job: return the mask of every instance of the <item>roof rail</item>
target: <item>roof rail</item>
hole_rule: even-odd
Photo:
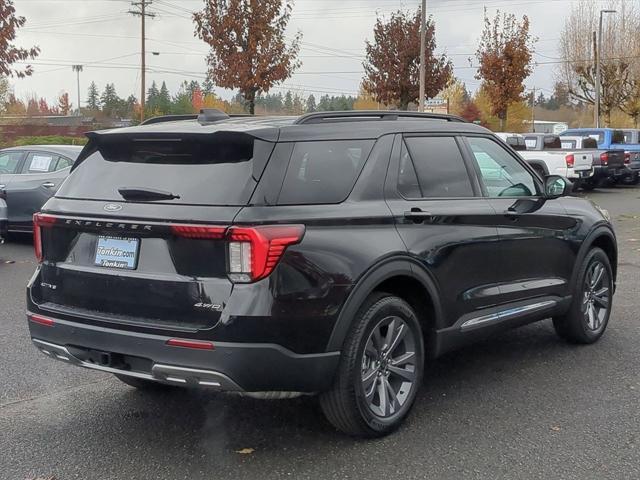
[[[382,121],[397,120],[405,118],[439,120],[453,122],[467,122],[463,119],[454,115],[408,111],[393,111],[371,110],[362,110],[360,111],[339,111],[317,112],[309,113],[301,116],[293,123],[297,125],[332,122],[356,121],[361,120],[366,121],[375,120]]]
[[[197,119],[198,115],[194,114],[184,114],[182,115],[166,115],[158,116],[147,119],[143,121],[140,125],[147,125],[159,123],[187,120],[192,120]]]

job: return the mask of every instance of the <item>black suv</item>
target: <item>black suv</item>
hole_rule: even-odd
[[[69,178],[35,218],[35,248],[40,264],[28,285],[28,322],[33,343],[46,355],[69,363],[110,373],[134,387],[198,386],[268,398],[318,393],[323,411],[336,428],[357,436],[384,435],[397,427],[408,413],[420,388],[425,360],[504,329],[552,317],[558,334],[571,342],[592,343],[602,335],[608,323],[615,283],[617,256],[616,239],[606,212],[586,200],[564,196],[572,186],[560,177],[539,178],[514,151],[482,127],[448,116],[400,112],[318,112],[295,118],[230,118],[220,112],[204,111],[198,118],[160,119],[138,127],[92,133]]]

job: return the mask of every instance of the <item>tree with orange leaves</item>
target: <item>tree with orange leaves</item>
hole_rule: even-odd
[[[421,24],[421,8],[414,15],[400,11],[393,13],[388,21],[378,18],[374,28],[374,43],[366,42],[366,59],[364,63],[365,75],[363,82],[364,89],[373,95],[376,102],[388,105],[395,105],[402,110],[406,110],[409,104],[419,101],[420,32]],[[426,36],[426,98],[433,98],[448,82],[452,73],[452,62],[444,55],[436,56],[434,52],[436,47],[434,22],[430,18],[427,23]]]
[[[491,105],[491,113],[499,118],[501,131],[505,127],[507,120],[507,110],[511,104],[522,101],[525,88],[524,81],[532,72],[532,66],[533,45],[536,40],[529,32],[529,18],[523,15],[522,22],[518,22],[515,15],[497,12],[493,22],[488,17],[485,10],[484,28],[476,56],[479,62],[479,66],[476,78],[482,81],[482,87],[489,97]]]
[[[12,42],[16,37],[16,30],[24,26],[26,22],[25,17],[20,16],[16,16],[13,4],[13,0],[0,0],[0,76],[9,77],[15,76],[19,78],[30,76],[33,72],[32,66],[28,65],[22,70],[11,68],[14,63],[30,59],[35,59],[41,50],[36,46],[28,49],[16,47]]]
[[[301,36],[299,32],[288,46],[285,40],[285,31],[290,18],[293,4],[288,0],[205,0],[205,5],[203,10],[194,14],[197,35],[210,46],[211,51],[207,58],[209,68],[208,75],[212,82],[223,88],[238,89],[246,101],[252,115],[255,111],[255,100],[257,94],[269,91],[272,86],[289,78],[300,64],[297,58]]]
[[[69,99],[69,95],[67,92],[63,92],[59,97],[58,102],[58,107],[62,115],[68,115],[71,110],[72,106]]]

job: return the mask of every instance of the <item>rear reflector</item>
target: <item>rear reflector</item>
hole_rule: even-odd
[[[54,321],[54,320],[40,315],[34,314],[28,316],[31,321],[45,326],[53,326],[55,322]]]
[[[166,345],[170,346],[186,348],[194,349],[207,350],[214,350],[214,345],[210,342],[194,340],[176,339],[171,339],[166,342]]]
[[[57,219],[55,216],[39,213],[35,213],[33,216],[33,236],[35,257],[40,264],[43,260],[42,228],[51,228],[56,223]]]

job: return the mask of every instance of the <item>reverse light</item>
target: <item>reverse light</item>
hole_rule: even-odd
[[[234,282],[245,283],[254,282],[266,277],[272,272],[284,253],[287,246],[299,243],[304,235],[304,225],[277,225],[273,226],[243,227],[231,227],[227,235],[228,243],[228,278]]]
[[[575,163],[575,158],[573,154],[569,154],[565,156],[566,166],[569,168],[573,168]]]
[[[608,165],[609,157],[608,153],[605,152],[600,155],[600,159],[602,163],[602,165]]]
[[[175,338],[167,341],[166,345],[170,346],[186,348],[204,350],[214,350],[214,346],[212,342],[193,340],[179,339]]]
[[[40,264],[43,260],[42,231],[43,228],[51,228],[57,222],[57,217],[50,215],[39,213],[35,213],[33,216],[33,234],[34,248],[36,259]]]

